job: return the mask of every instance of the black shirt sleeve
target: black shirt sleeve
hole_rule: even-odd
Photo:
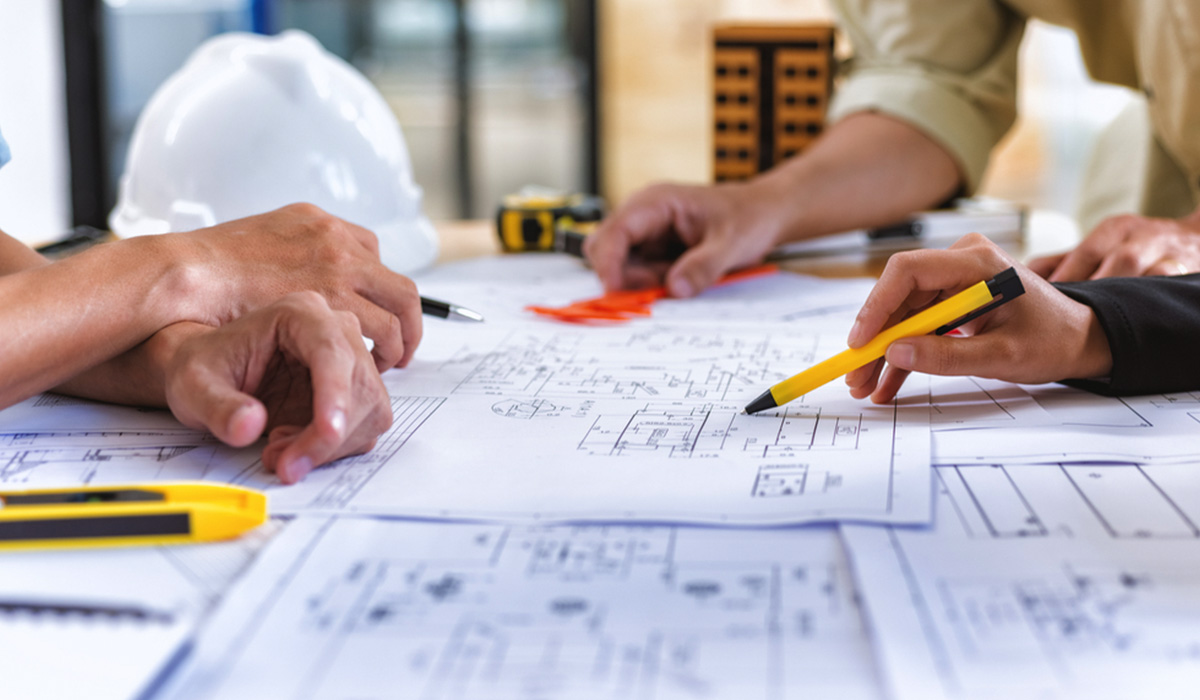
[[[1105,380],[1069,380],[1064,383],[1098,393],[1113,396],[1200,390],[1200,274],[1171,277],[1111,278],[1092,281],[1055,284],[1057,288],[1071,298],[1092,307],[1107,337],[1113,358],[1112,374]]]

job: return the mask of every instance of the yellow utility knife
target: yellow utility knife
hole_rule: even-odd
[[[0,550],[183,544],[231,539],[265,522],[267,515],[267,499],[264,493],[242,487],[204,482],[177,482],[0,492]]]

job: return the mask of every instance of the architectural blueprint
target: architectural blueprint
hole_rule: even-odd
[[[1025,387],[1046,412],[1047,420],[1037,425],[1011,426],[1004,429],[966,433],[955,431],[940,431],[934,434],[933,457],[935,464],[982,463],[997,461],[1008,463],[1054,463],[1064,461],[1113,461],[1135,463],[1200,461],[1200,405],[1193,394],[1187,393],[1115,398],[1099,396],[1060,385]]]
[[[371,485],[326,506],[343,512],[438,517],[561,520],[613,520],[769,524],[850,518],[894,522],[928,521],[928,390],[915,389],[911,397],[887,407],[852,401],[841,386],[829,386],[787,406],[755,416],[742,414],[742,407],[766,387],[834,351],[841,339],[804,331],[767,331],[729,324],[717,331],[689,325],[638,324],[619,328],[575,328],[541,324],[447,333],[430,343],[421,361],[385,379],[394,395],[402,391],[440,399],[402,450],[371,478]],[[312,501],[293,502],[290,490],[275,497],[275,508],[313,511]]]
[[[417,359],[405,370],[385,374],[396,422],[371,453],[343,460],[310,474],[299,486],[283,487],[260,467],[256,450],[233,450],[200,433],[180,428],[167,413],[105,407],[45,395],[0,413],[0,482],[25,486],[173,479],[209,479],[258,487],[270,493],[273,513],[325,511],[434,517],[527,520],[614,520],[770,524],[851,519],[915,523],[929,519],[929,391],[915,378],[905,399],[886,407],[853,400],[837,382],[776,410],[748,417],[741,407],[767,387],[842,348],[842,334],[729,322],[719,330],[693,324],[640,323],[616,328],[575,328],[535,321],[480,327],[446,324],[427,334]]]
[[[934,376],[930,378],[931,427],[935,431],[961,430],[984,428],[1012,428],[1045,425],[1053,420],[1048,411],[1022,386],[1006,382],[973,377],[948,377]]]
[[[717,698],[880,698],[866,638],[834,530],[826,528],[754,531],[699,528],[604,526],[514,526],[303,517],[278,537],[222,606],[166,697],[190,700],[392,698],[452,699]]]
[[[937,520],[933,529],[842,527],[871,626],[884,679],[896,699],[979,698],[1191,698],[1200,686],[1200,486],[1200,464],[949,464],[937,468]]]

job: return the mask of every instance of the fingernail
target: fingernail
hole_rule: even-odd
[[[344,435],[347,421],[345,411],[341,409],[335,409],[330,416],[330,425],[339,437]]]
[[[898,342],[891,345],[886,352],[886,358],[888,363],[897,368],[908,370],[913,368],[914,362],[914,348],[910,343]]]
[[[849,332],[847,342],[849,346],[854,347],[856,346],[856,342],[861,331],[862,325],[861,321],[856,319],[853,324]]]
[[[302,456],[293,460],[288,464],[283,467],[283,472],[287,482],[295,483],[302,479],[314,468],[311,459],[307,456]]]
[[[690,282],[686,278],[680,277],[671,281],[670,285],[670,289],[672,296],[683,298],[694,296],[694,288]]]
[[[244,404],[236,410],[230,417],[227,427],[228,435],[235,439],[240,439],[241,437],[239,428],[241,424],[255,409],[254,404]],[[251,437],[247,435],[247,440]]]

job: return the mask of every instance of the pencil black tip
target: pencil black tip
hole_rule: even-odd
[[[769,389],[747,405],[744,409],[745,413],[752,414],[778,406]]]

